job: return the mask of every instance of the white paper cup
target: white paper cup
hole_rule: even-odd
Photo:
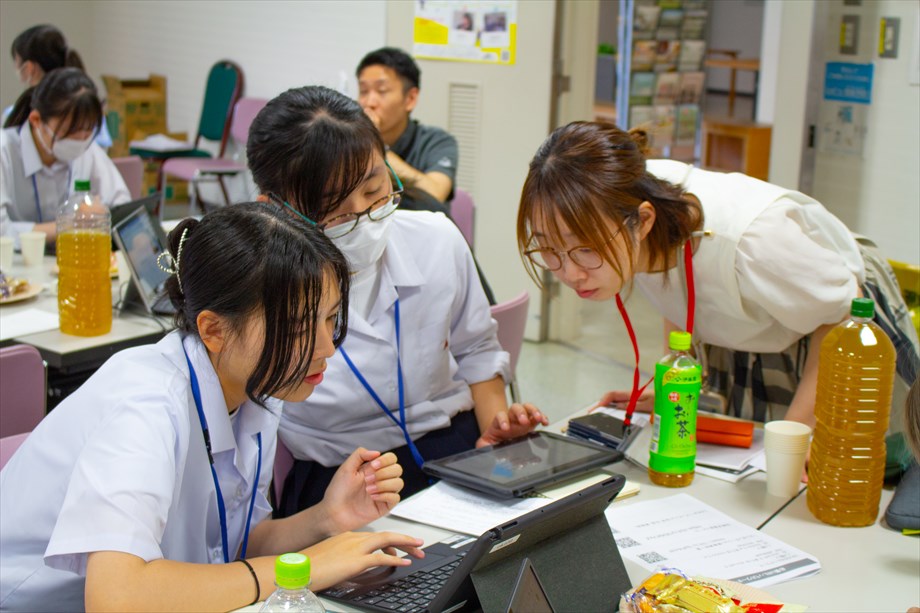
[[[765,424],[765,439],[764,443],[767,473],[767,491],[771,495],[789,498],[795,495],[799,490],[806,457],[810,442],[811,428],[798,422],[790,421],[776,421]]]
[[[21,249],[25,265],[28,266],[38,266],[42,264],[45,249],[46,233],[37,231],[24,232],[19,234]]]
[[[2,236],[0,239],[0,270],[8,274],[13,264],[14,252],[14,238],[7,236]]]

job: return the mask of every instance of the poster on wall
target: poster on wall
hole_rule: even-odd
[[[867,127],[868,106],[871,102],[873,71],[873,65],[838,62],[828,62],[826,66],[824,94],[819,114],[819,147],[821,151],[854,156],[862,156]]]
[[[416,0],[413,33],[413,53],[416,58],[509,65],[515,64],[516,54],[517,0],[471,1],[439,0]]]

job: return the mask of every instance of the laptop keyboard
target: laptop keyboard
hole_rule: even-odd
[[[354,603],[359,607],[363,605],[404,613],[412,613],[424,611],[426,607],[438,594],[448,579],[462,560],[462,556],[437,567],[416,571],[392,583],[383,585],[362,594],[345,598],[347,602]],[[323,594],[334,598],[339,596],[334,589],[327,591]]]

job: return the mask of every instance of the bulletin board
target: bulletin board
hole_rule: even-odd
[[[511,65],[515,64],[516,58],[517,0],[477,1],[431,0],[415,0],[415,11],[413,33],[413,55],[418,58],[451,61]]]

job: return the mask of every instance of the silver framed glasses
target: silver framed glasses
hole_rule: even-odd
[[[528,250],[523,253],[536,267],[555,272],[561,268],[566,257],[576,265],[586,270],[594,270],[600,268],[604,262],[603,256],[591,246],[581,245],[565,251],[561,251],[547,247],[542,247]],[[607,242],[612,241],[620,232],[619,228]]]

